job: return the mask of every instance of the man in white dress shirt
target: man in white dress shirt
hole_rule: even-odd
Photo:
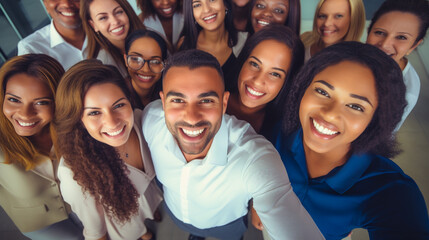
[[[44,5],[52,20],[50,24],[38,30],[25,38],[18,43],[18,55],[21,55],[29,53],[40,53],[48,55],[59,61],[66,71],[67,70],[76,63],[86,58],[86,42],[85,33],[82,27],[81,20],[79,16],[80,0],[43,0]]]
[[[143,133],[149,145],[157,176],[163,187],[167,213],[180,228],[191,233],[189,239],[204,239],[205,236],[231,240],[240,239],[247,228],[248,201],[253,198],[253,204],[272,239],[323,239],[322,235],[315,224],[294,193],[279,155],[273,146],[263,137],[255,133],[248,123],[225,114],[229,93],[224,91],[223,75],[219,64],[214,56],[199,50],[190,50],[177,53],[169,59],[163,77],[163,90],[160,94],[161,99],[146,106],[143,119]]]

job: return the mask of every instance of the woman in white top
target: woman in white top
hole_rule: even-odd
[[[423,40],[429,27],[429,2],[425,0],[412,0],[408,1],[394,0],[389,0],[384,2],[374,15],[368,30],[367,43],[376,46],[394,59],[399,65],[402,71],[405,85],[406,85],[406,94],[407,106],[404,111],[401,122],[395,127],[397,132],[403,123],[416,104],[417,102],[420,90],[420,79],[413,67],[409,62],[406,56],[410,54]]]
[[[52,148],[52,137],[54,133],[50,123],[54,115],[54,102],[57,85],[64,72],[62,66],[54,58],[41,54],[28,54],[15,57],[6,62],[0,70],[0,117],[0,205],[24,235],[34,240],[83,239],[82,232],[79,221],[74,221],[69,205],[65,203],[61,195],[56,174],[58,162]]]
[[[172,46],[176,46],[181,32],[183,27],[182,0],[137,0],[137,4],[142,12],[139,16],[146,28],[153,30],[157,32],[166,39],[168,43]]]
[[[123,60],[123,56],[125,52],[125,39],[130,33],[138,29],[144,29],[144,26],[130,5],[127,0],[81,0],[80,15],[85,33],[88,39],[88,59],[95,58],[99,59],[105,64],[115,65],[119,70],[123,77],[127,76],[127,71]]]
[[[313,30],[303,33],[301,37],[305,47],[305,62],[309,60],[312,56],[321,50],[331,45],[344,41],[359,41],[363,32],[365,24],[365,10],[362,0],[320,0],[316,7],[316,9],[313,21]]]
[[[96,60],[84,60],[71,68],[63,77],[58,88],[58,100],[56,104],[57,112],[55,118],[55,127],[58,132],[58,147],[62,157],[58,172],[65,199],[82,221],[84,228],[83,233],[86,239],[152,239],[152,233],[146,229],[144,222],[146,218],[153,219],[155,211],[162,199],[161,192],[154,181],[155,173],[147,145],[141,133],[141,111],[132,109],[129,91],[124,80],[115,67],[103,64]]]

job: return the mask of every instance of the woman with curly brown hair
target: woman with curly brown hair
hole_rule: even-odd
[[[155,174],[148,147],[141,133],[141,110],[133,110],[129,97],[129,91],[122,76],[115,67],[103,64],[96,60],[86,60],[77,64],[67,71],[62,79],[57,92],[58,100],[56,104],[57,113],[54,122],[58,135],[58,150],[62,156],[58,172],[64,197],[81,220],[84,226],[84,237],[90,239],[151,239],[152,235],[145,227],[144,222],[146,218],[154,218],[154,212],[162,198],[161,193],[154,181]]]

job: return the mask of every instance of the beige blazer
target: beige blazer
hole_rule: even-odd
[[[54,180],[40,174],[34,170],[27,171],[18,164],[5,164],[4,154],[0,150],[0,204],[21,232],[29,232],[41,229],[54,223],[67,219],[71,208],[64,202],[60,192],[59,183]],[[52,162],[47,156],[46,161]]]

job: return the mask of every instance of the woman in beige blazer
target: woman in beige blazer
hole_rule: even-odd
[[[64,71],[60,64],[54,59],[46,55],[38,54],[30,54],[16,57],[6,62],[0,70],[0,106],[2,111],[0,115],[0,204],[22,233],[32,239],[83,239],[82,232],[78,219],[74,220],[69,217],[70,207],[64,202],[60,192],[59,184],[56,174],[58,163],[52,150],[52,138],[51,123],[54,113],[54,103],[56,87]]]

